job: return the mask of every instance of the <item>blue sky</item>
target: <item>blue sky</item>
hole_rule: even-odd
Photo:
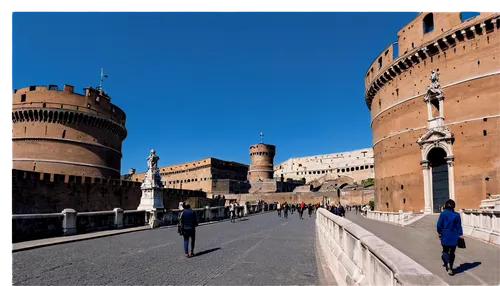
[[[162,166],[210,157],[250,164],[247,147],[260,141],[259,132],[265,133],[264,142],[277,145],[275,163],[294,157],[347,151],[371,146],[370,115],[364,101],[364,78],[366,70],[378,54],[391,43],[397,40],[396,31],[415,17],[418,13],[13,13],[13,89],[31,85],[70,84],[79,92],[86,86],[99,84],[101,66],[109,76],[103,85],[113,102],[126,112],[128,136],[123,143],[122,174],[132,167],[140,171],[145,170],[148,151],[152,148],[156,149]]]

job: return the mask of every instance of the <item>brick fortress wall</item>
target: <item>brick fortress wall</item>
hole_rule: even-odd
[[[78,94],[73,91],[73,86],[65,85],[62,91],[55,85],[47,86],[33,86],[17,89],[12,95],[12,113],[13,131],[12,136],[13,158],[13,168],[21,170],[79,176],[98,177],[117,179],[120,177],[121,154],[122,142],[128,134],[125,125],[126,115],[120,108],[110,102],[110,98],[106,93],[90,87],[84,89],[86,94]]]
[[[377,57],[366,73],[365,83],[366,89],[365,98],[368,106],[371,111],[375,173],[376,199],[376,211],[421,211],[424,207],[424,192],[422,168],[420,164],[421,150],[416,142],[418,137],[425,132],[427,124],[427,112],[423,97],[430,82],[429,77],[432,70],[439,70],[441,84],[444,94],[444,122],[454,135],[453,151],[454,155],[455,199],[458,208],[476,208],[487,193],[496,194],[500,193],[500,173],[498,169],[500,162],[499,134],[500,126],[500,52],[499,13],[482,13],[476,17],[462,22],[459,13],[433,13],[433,30],[425,34],[422,28],[424,19],[430,13],[422,13],[398,32],[398,42],[389,46]],[[398,45],[399,54],[393,56],[393,45]]]
[[[244,187],[248,170],[248,165],[230,161],[226,161],[214,158],[207,158],[203,159],[179,164],[164,166],[159,168],[161,177],[164,184],[167,188],[201,190],[207,193],[222,193],[221,189],[230,189],[224,186],[225,183],[217,183],[225,180],[234,181],[238,181],[239,183],[232,183],[232,189],[236,188],[236,184],[242,185]],[[131,174],[123,175],[122,179],[142,182],[145,172],[135,173],[133,170]]]
[[[125,210],[135,210],[139,206],[142,193],[140,187],[142,182],[137,182],[125,180],[111,180],[98,178],[34,172],[19,170],[12,170],[12,202],[13,214],[46,213],[60,212],[66,208],[72,208],[79,212],[111,210],[115,208],[121,208]],[[164,191],[164,206],[168,209],[176,209],[180,201],[186,201],[195,207],[199,207],[213,204],[206,197],[206,193],[200,191],[171,189],[167,187]]]

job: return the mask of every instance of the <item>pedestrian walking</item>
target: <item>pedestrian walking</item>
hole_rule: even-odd
[[[310,218],[311,216],[313,211],[313,207],[312,204],[309,204],[308,207],[308,212]]]
[[[284,216],[286,220],[288,218],[288,214],[289,206],[287,202],[285,202],[284,205],[283,210],[284,208],[283,212],[284,210]]]
[[[184,246],[185,257],[191,257],[195,255],[194,253],[195,241],[196,228],[198,225],[198,219],[196,213],[192,210],[190,205],[186,204],[182,213],[180,220],[181,226],[183,230]],[[188,251],[189,240],[191,237],[191,252]]]
[[[278,201],[277,206],[278,217],[281,217],[281,205]]]
[[[296,205],[294,204],[292,204],[291,209],[291,214],[293,215],[294,212],[296,208]]]
[[[235,221],[235,209],[236,207],[234,201],[232,204],[231,202],[229,206],[230,216],[230,220],[233,224]]]
[[[455,202],[450,199],[445,202],[444,210],[441,213],[438,220],[437,225],[437,230],[439,239],[440,237],[442,248],[442,255],[441,257],[444,263],[445,268],[449,275],[454,275],[453,265],[455,258],[455,251],[459,240],[463,240],[463,232],[461,222],[460,214],[454,211],[455,206]]]

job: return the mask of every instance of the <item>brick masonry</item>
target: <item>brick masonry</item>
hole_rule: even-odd
[[[369,68],[365,77],[367,103],[371,111],[375,173],[375,208],[380,211],[419,211],[424,209],[424,187],[422,168],[420,164],[421,150],[416,142],[418,137],[425,132],[427,121],[427,112],[423,97],[430,82],[429,78],[431,71],[439,69],[441,83],[445,97],[444,104],[444,121],[456,139],[453,144],[454,166],[455,200],[458,208],[477,208],[487,193],[500,194],[500,173],[498,169],[500,162],[499,134],[500,126],[499,83],[500,39],[498,13],[483,13],[462,23],[459,13],[433,13],[434,30],[423,35],[422,22],[427,13],[422,13],[398,32],[399,55],[394,60],[392,45],[383,51]],[[429,48],[423,56],[421,48]],[[409,67],[403,68],[401,62],[405,62]],[[385,72],[396,63],[389,73]],[[446,44],[441,40],[447,38]],[[379,69],[379,58],[382,63]]]
[[[66,208],[72,208],[78,212],[99,211],[108,211],[118,207],[127,210],[135,210],[139,206],[142,193],[139,182],[119,180],[110,180],[86,177],[76,177],[59,174],[51,174],[13,170],[12,187],[12,202],[13,214],[56,213]],[[194,207],[204,207],[213,203],[206,197],[206,193],[199,191],[171,189],[164,189],[164,206],[168,209],[177,208],[180,201],[186,201]]]

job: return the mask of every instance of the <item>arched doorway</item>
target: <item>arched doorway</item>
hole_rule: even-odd
[[[449,179],[447,157],[446,151],[438,147],[430,150],[427,157],[430,166],[432,171],[431,175],[432,179],[432,207],[434,213],[439,213],[443,208],[445,202],[450,198],[449,185]]]

